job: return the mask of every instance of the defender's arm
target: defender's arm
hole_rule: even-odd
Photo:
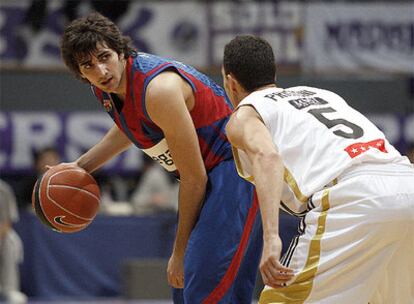
[[[269,286],[276,287],[287,282],[292,276],[292,271],[280,264],[279,260],[281,249],[281,241],[279,235],[279,211],[283,180],[284,167],[281,158],[274,145],[270,134],[257,112],[251,106],[242,106],[233,114],[226,128],[228,137],[232,145],[244,151],[247,155],[251,163],[255,185],[259,201],[263,225],[264,248],[260,268],[264,283]]]

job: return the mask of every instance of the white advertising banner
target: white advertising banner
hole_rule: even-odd
[[[306,13],[304,51],[304,65],[307,70],[327,72],[342,70],[348,72],[364,70],[383,71],[399,73],[409,73],[414,74],[414,3],[392,3],[387,3],[327,4],[321,3],[309,4]]]
[[[117,23],[123,33],[131,37],[137,50],[175,59],[194,66],[203,68],[221,64],[224,45],[236,35],[242,33],[256,34],[268,39],[275,49],[278,63],[299,64],[301,53],[300,34],[303,27],[303,5],[295,2],[257,3],[212,2],[208,3],[192,1],[130,1],[126,12],[121,15]],[[47,1],[43,19],[37,21],[43,26],[35,32],[25,20],[32,0],[2,0],[0,6],[0,60],[2,64],[18,65],[28,67],[62,67],[59,48],[59,40],[68,19],[64,7],[66,1],[58,0]],[[88,1],[83,1],[76,8],[76,16],[84,16],[93,9]]]
[[[303,28],[303,4],[294,1],[268,2],[243,2],[224,1],[220,2],[216,2],[211,6],[211,10],[208,21],[210,32],[209,40],[210,56],[209,62],[214,65],[220,64],[222,59],[224,46],[233,38],[239,34],[251,34],[258,35],[268,40],[274,49],[277,63],[280,64],[299,64],[302,55],[301,50],[301,35]]]

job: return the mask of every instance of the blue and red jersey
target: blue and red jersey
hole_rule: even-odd
[[[224,161],[232,158],[231,147],[225,134],[225,126],[232,111],[232,107],[222,89],[206,76],[191,67],[178,62],[139,52],[135,57],[129,58],[126,66],[127,84],[127,95],[122,105],[116,95],[112,95],[93,87],[94,93],[117,125],[136,146],[156,160],[167,170],[179,176],[172,159],[163,132],[150,118],[146,110],[145,94],[148,85],[152,79],[164,71],[173,70],[189,83],[192,88],[195,99],[195,106],[190,112],[196,131],[202,156],[209,179],[209,189],[206,193],[199,221],[192,231],[186,250],[184,275],[186,284],[183,289],[176,289],[174,295],[174,303],[225,303],[232,302],[236,299],[241,303],[251,302],[262,247],[261,226],[257,199],[252,184],[240,178],[233,163]],[[222,233],[224,225],[227,233]],[[204,265],[209,265],[208,270]]]
[[[126,65],[127,87],[127,93],[121,109],[113,102],[116,97],[93,86],[92,90],[116,124],[128,137],[135,145],[161,164],[165,169],[178,175],[162,131],[150,118],[146,110],[145,95],[149,82],[160,73],[167,70],[173,70],[183,77],[192,87],[196,103],[190,113],[196,129],[200,147],[206,170],[208,171],[224,160],[232,158],[231,147],[225,134],[225,125],[233,109],[225,94],[224,90],[209,78],[192,67],[179,62],[144,53],[137,53],[137,55],[129,58]]]

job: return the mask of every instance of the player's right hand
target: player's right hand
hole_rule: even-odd
[[[293,270],[282,265],[279,260],[280,254],[282,248],[282,244],[281,240],[279,236],[274,236],[274,237],[265,239],[264,243],[262,256],[260,264],[260,270],[264,284],[271,287],[275,288],[279,288],[286,285],[287,282],[292,279],[294,275]]]
[[[167,273],[168,281],[169,285],[175,288],[184,288],[184,257],[182,257],[177,254],[173,253],[169,260],[167,268]]]

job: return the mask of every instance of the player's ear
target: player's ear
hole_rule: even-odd
[[[118,53],[118,59],[123,65],[125,69],[126,63],[127,61],[124,53],[120,53],[119,55]]]
[[[226,75],[228,85],[230,90],[234,92],[238,92],[236,91],[241,87],[237,79],[231,73]]]

